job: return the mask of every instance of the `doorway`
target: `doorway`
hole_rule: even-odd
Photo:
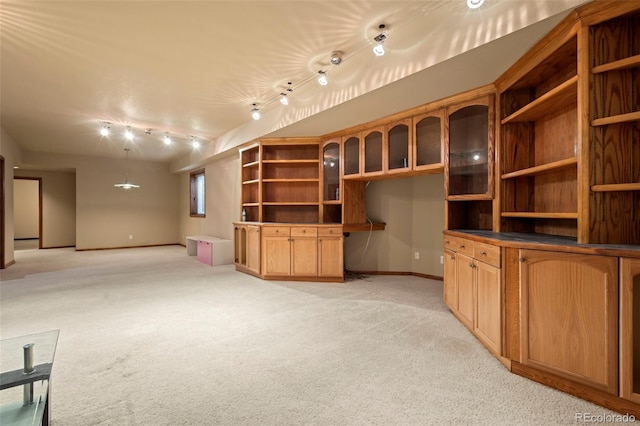
[[[25,250],[38,249],[42,248],[42,178],[14,177],[14,251]]]

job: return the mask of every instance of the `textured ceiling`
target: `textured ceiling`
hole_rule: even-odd
[[[26,151],[121,157],[125,142],[121,132],[130,125],[137,134],[130,144],[132,158],[189,164],[266,134],[311,136],[324,134],[447,95],[467,84],[477,84],[471,75],[488,84],[581,0],[490,0],[479,10],[469,10],[464,0],[416,1],[5,1],[0,2],[0,125]],[[385,23],[387,55],[377,58],[370,52],[380,23]],[[277,100],[289,81],[293,86],[288,108]],[[326,70],[330,85],[321,88],[314,80],[319,70]],[[331,51],[344,51],[343,64],[336,66],[330,64]],[[188,142],[190,135],[204,143],[195,157]],[[98,132],[101,122],[111,122],[111,135],[104,139]],[[263,116],[259,122],[250,119],[252,104],[257,102]],[[176,142],[167,148],[160,140],[168,132]]]

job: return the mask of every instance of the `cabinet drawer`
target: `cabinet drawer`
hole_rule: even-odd
[[[315,227],[292,227],[291,230],[291,236],[294,237],[316,237],[317,235],[317,228]]]
[[[262,232],[263,236],[269,237],[278,236],[286,236],[286,237],[290,236],[290,227],[275,227],[267,226],[269,227],[264,226]]]
[[[501,260],[500,246],[495,246],[488,244],[475,241],[474,244],[474,258],[478,260],[500,268]]]
[[[472,257],[474,256],[474,241],[461,238],[456,238],[454,247],[451,248],[458,253],[465,254]]]
[[[443,246],[445,249],[449,249],[455,251],[456,251],[457,246],[458,238],[448,235],[444,235],[443,242]]]
[[[340,227],[323,227],[318,229],[318,235],[321,236],[341,236],[342,234],[342,228]]]

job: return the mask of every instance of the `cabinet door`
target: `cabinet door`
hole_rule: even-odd
[[[320,235],[318,239],[318,263],[319,269],[318,276],[323,277],[343,277],[343,238],[341,234],[336,236]]]
[[[260,272],[260,227],[258,226],[251,225],[246,227],[246,254],[245,252],[246,260],[246,267],[257,274],[261,273]]]
[[[444,281],[443,285],[444,289],[444,300],[446,305],[452,310],[457,309],[457,293],[456,270],[455,253],[449,250],[444,250]]]
[[[263,236],[262,241],[262,273],[266,276],[272,275],[279,276],[286,276],[290,275],[290,266],[291,248],[290,237],[288,236]]]
[[[318,258],[317,238],[315,236],[311,237],[292,237],[291,242],[291,276],[317,276],[318,272],[317,258]]]
[[[460,199],[491,199],[493,195],[493,160],[494,96],[488,96],[474,101],[450,107],[448,111],[448,117],[446,138],[447,154],[445,158],[445,187],[447,199],[451,200]]]
[[[456,271],[458,295],[457,296],[457,307],[456,311],[460,320],[471,330],[473,330],[474,312],[474,288],[475,272],[472,258],[456,252]]]
[[[523,363],[617,395],[618,391],[618,271],[617,258],[601,256],[526,250],[520,250],[521,304],[521,351]]]
[[[411,131],[411,119],[406,119],[399,122],[391,124],[387,126],[386,136],[387,170],[388,174],[405,172],[410,170],[412,166],[412,160],[411,143],[413,135]]]
[[[386,134],[383,127],[372,129],[367,132],[363,132],[364,152],[364,176],[381,175],[384,171],[384,165],[386,156],[384,147],[386,145],[383,139],[386,139]]]
[[[620,259],[620,275],[621,283],[620,304],[621,308],[620,317],[620,361],[621,397],[640,404],[640,259],[624,259]]]
[[[497,355],[501,355],[501,335],[501,313],[502,313],[500,269],[482,262],[476,260],[475,265],[476,281],[475,294],[476,296],[474,330],[477,337]]]
[[[414,138],[413,141],[413,166],[414,170],[442,170],[444,163],[442,153],[444,120],[443,119],[443,111],[441,110],[415,117],[414,116],[413,123]]]
[[[361,166],[361,144],[360,135],[343,136],[342,151],[343,149],[343,176],[345,177],[361,175],[362,171]]]

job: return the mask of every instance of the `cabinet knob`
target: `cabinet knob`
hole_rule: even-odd
[[[454,256],[450,256],[450,257],[451,260],[455,260],[455,257]]]
[[[301,231],[304,233],[302,234],[306,233],[306,230]]]
[[[473,263],[469,263],[469,267],[472,268],[474,268],[475,265]]]
[[[485,256],[486,256],[486,251],[481,251],[480,255]]]
[[[519,257],[519,262],[521,263],[523,263],[527,260],[523,257]]]
[[[460,249],[464,249],[465,247],[462,243],[459,247]]]
[[[445,240],[445,244],[450,244],[450,241],[449,240]]]

